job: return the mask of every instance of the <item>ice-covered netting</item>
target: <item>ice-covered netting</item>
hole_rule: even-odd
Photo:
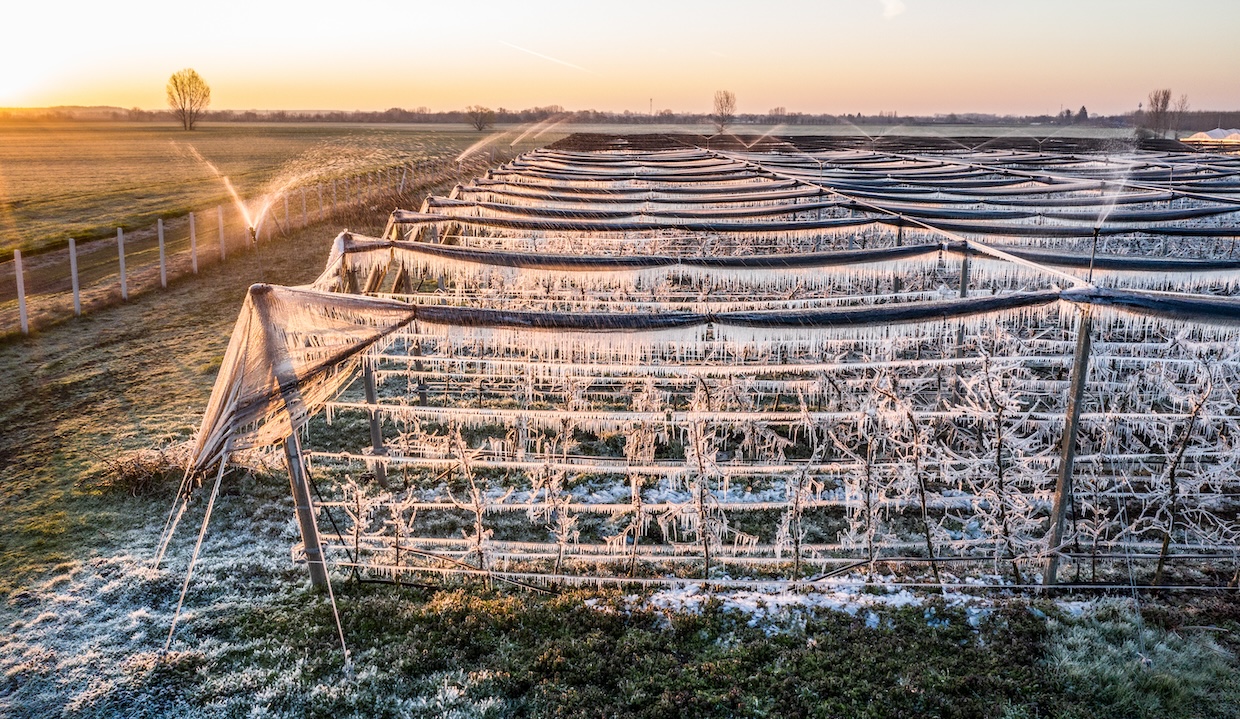
[[[333,528],[321,538],[331,563],[375,576],[459,572],[519,578],[798,580],[885,563],[934,580],[976,564],[1019,583],[1033,582],[1050,560],[1065,559],[1094,579],[1114,582],[1123,567],[1192,561],[1221,566],[1237,557],[1240,301],[1231,297],[1240,267],[1232,252],[1240,213],[1240,164],[1224,158],[1168,153],[1063,156],[970,150],[954,153],[806,152],[790,146],[781,152],[535,150],[413,211],[397,210],[382,238],[341,233],[321,276],[309,288],[253,288],[237,325],[199,440],[193,466],[204,469],[234,450],[301,435],[306,462],[324,495],[316,510]],[[329,426],[308,422],[321,410]]]

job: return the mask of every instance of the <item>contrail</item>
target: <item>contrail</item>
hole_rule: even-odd
[[[582,71],[591,74],[598,74],[590,70],[575,64],[552,57],[503,41],[499,41],[504,45],[516,50],[562,65]]]

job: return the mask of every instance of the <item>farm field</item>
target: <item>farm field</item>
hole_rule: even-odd
[[[335,219],[277,235],[170,287],[0,345],[0,459],[0,716],[567,716],[689,716],[1228,717],[1240,713],[1240,603],[1235,592],[1071,593],[932,591],[846,586],[800,595],[678,589],[610,590],[559,586],[548,595],[462,577],[384,585],[340,569],[333,574],[335,598],[352,663],[345,665],[330,603],[288,554],[298,535],[284,466],[250,460],[227,474],[170,653],[161,653],[204,507],[195,501],[161,568],[150,566],[184,458],[182,443],[196,431],[247,288],[256,282],[299,286],[319,276],[337,228]],[[314,418],[307,434],[328,442],[364,436],[363,421]],[[380,210],[357,226],[372,232],[387,218]],[[444,145],[455,149],[478,136],[469,130]]]
[[[321,180],[368,171],[415,159],[452,158],[487,134],[462,125],[384,125],[204,123],[190,134],[166,123],[34,123],[0,122],[0,250],[38,251],[63,246],[71,236],[80,241],[114,235],[117,227],[133,228],[153,223],[156,217],[171,217],[232,202],[222,182],[203,162],[193,156],[191,147],[230,179],[243,199],[267,192],[273,181],[305,172]]]

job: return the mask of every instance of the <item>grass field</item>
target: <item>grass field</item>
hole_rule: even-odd
[[[735,717],[1226,717],[1240,715],[1240,600],[1235,593],[1127,597],[1085,602],[1080,597],[891,595],[880,589],[854,595],[844,611],[811,605],[759,612],[725,593],[706,597],[569,590],[552,598],[458,583],[421,587],[358,584],[335,576],[336,594],[353,664],[345,669],[328,602],[308,587],[304,568],[292,564],[287,550],[297,537],[287,479],[280,471],[234,472],[227,477],[171,653],[161,654],[202,507],[191,510],[163,568],[149,566],[171,495],[167,482],[140,487],[111,484],[109,470],[120,456],[190,437],[203,410],[245,290],[252,282],[302,283],[318,275],[335,229],[318,223],[154,292],[0,346],[0,603],[0,717],[501,717]]]
[[[230,202],[224,184],[190,152],[190,146],[229,177],[242,197],[249,198],[268,192],[274,182],[301,173],[324,179],[422,159],[451,158],[479,140],[505,128],[481,133],[463,125],[382,125],[205,123],[192,133],[161,123],[5,123],[0,125],[0,257],[13,249],[35,252],[63,246],[71,236],[80,241],[114,235],[117,227],[133,228],[154,223],[156,217],[172,217]],[[517,136],[511,132],[494,146],[506,145]],[[539,138],[539,145],[563,136],[548,134]],[[524,141],[516,150],[534,147],[534,141]]]

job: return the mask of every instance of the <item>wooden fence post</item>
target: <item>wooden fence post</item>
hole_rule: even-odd
[[[1059,561],[1059,547],[1062,542],[1066,512],[1073,490],[1072,483],[1078,426],[1089,367],[1092,325],[1090,307],[1085,305],[1081,311],[1076,347],[1071,374],[1065,422],[1060,448],[1061,454],[1050,518],[1047,549],[1048,555],[1043,581],[1044,586],[1054,585],[1057,580],[1057,572]]]
[[[337,201],[337,181],[333,178],[331,183],[332,205],[332,211],[334,215],[338,212]]]
[[[80,285],[78,273],[78,268],[76,246],[75,238],[69,238],[69,248],[70,270],[73,298],[75,316],[81,317]]]
[[[192,273],[198,274],[198,261],[196,235],[195,218],[195,214],[191,211],[189,214],[189,229]]]
[[[124,244],[124,235],[123,228],[118,228],[117,233],[118,254],[119,262],[119,275],[122,300],[127,300],[128,296]]]
[[[324,220],[324,201],[323,186],[322,182],[318,182],[317,185],[318,209],[317,216],[319,221]]]
[[[226,243],[225,238],[224,211],[222,205],[217,206],[218,227],[219,249],[220,259],[222,263],[226,260]]]
[[[157,233],[159,254],[160,274],[160,278],[161,288],[166,289],[167,285],[166,255],[165,246],[164,224],[162,218],[157,218]]]
[[[302,226],[308,226],[308,214],[306,190],[304,186],[301,189]]]
[[[21,333],[29,335],[29,327],[27,305],[25,292],[24,275],[23,265],[20,250],[14,250],[14,264],[17,292]]]

